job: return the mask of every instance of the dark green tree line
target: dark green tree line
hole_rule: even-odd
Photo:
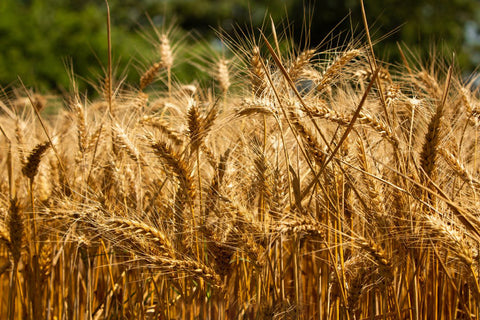
[[[42,91],[63,89],[69,86],[70,80],[66,65],[73,64],[73,71],[82,78],[94,78],[103,72],[101,67],[106,65],[106,11],[104,0],[1,0],[0,8],[0,86],[17,86],[16,80],[19,75],[25,83]],[[294,36],[297,43],[302,41],[304,31],[302,25],[306,14],[310,25],[309,32],[312,45],[317,45],[337,25],[334,35],[338,36],[337,44],[352,38],[348,31],[353,28],[359,36],[363,29],[359,0],[276,1],[216,0],[122,0],[110,0],[113,28],[114,57],[120,74],[129,63],[138,64],[137,58],[147,60],[152,54],[152,45],[141,35],[151,29],[151,24],[158,25],[175,20],[180,29],[192,31],[210,40],[215,36],[214,28],[231,32],[235,25],[242,27],[252,25],[254,29],[264,23],[269,24],[268,15],[272,16],[278,25],[293,23]],[[364,0],[374,39],[380,40],[376,47],[382,58],[398,58],[397,42],[403,43],[414,51],[427,56],[433,46],[455,51],[462,67],[472,70],[478,59],[474,51],[478,44],[477,25],[474,20],[479,11],[479,1],[473,0]],[[131,77],[139,76],[134,67],[126,76]],[[80,79],[79,83],[80,89],[86,89],[87,83]]]

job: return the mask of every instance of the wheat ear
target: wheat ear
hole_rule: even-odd
[[[361,51],[357,49],[353,49],[345,52],[334,60],[325,70],[322,78],[316,88],[317,91],[322,92],[338,75],[346,64],[356,57],[361,54]]]
[[[152,263],[157,267],[167,272],[184,272],[193,276],[197,278],[202,278],[212,284],[217,288],[221,289],[223,285],[222,281],[219,275],[210,267],[198,261],[189,258],[182,260],[170,259],[157,256],[150,256],[145,259]]]
[[[23,242],[24,230],[24,221],[20,205],[17,199],[13,199],[10,201],[10,205],[8,213],[8,223],[9,237],[10,249],[12,256],[14,264],[17,264],[20,259]]]
[[[125,218],[114,218],[105,222],[108,227],[116,230],[121,229],[127,232],[132,232],[132,234],[145,236],[150,245],[154,245],[170,258],[174,258],[175,254],[171,243],[165,234],[156,228],[150,226],[143,222]]]
[[[307,66],[308,65],[315,54],[315,50],[309,49],[311,50],[306,50],[300,53],[296,58],[292,64],[288,71],[290,78],[294,81],[298,79],[301,75],[304,70],[305,66]]]
[[[472,102],[469,91],[465,88],[461,88],[460,92],[461,94],[461,100],[467,112],[468,119],[469,117],[475,126],[479,126],[480,124],[480,108]]]
[[[140,91],[142,91],[149,85],[154,81],[155,77],[160,69],[164,66],[162,62],[156,62],[141,76],[140,81]]]
[[[75,112],[77,127],[77,132],[78,146],[81,153],[84,154],[87,150],[88,136],[86,128],[86,121],[83,107],[79,102],[75,103],[73,107]]]
[[[277,228],[277,232],[280,233],[298,235],[304,235],[309,237],[313,237],[317,239],[324,240],[326,233],[326,228],[317,221],[306,216],[304,217],[296,217],[291,220],[281,222]]]
[[[167,83],[169,96],[171,96],[171,70],[173,66],[173,53],[172,49],[170,45],[170,42],[166,34],[162,34],[160,38],[160,53],[161,59],[160,64],[167,69]]]
[[[228,66],[228,60],[222,58],[217,62],[216,67],[217,70],[216,75],[217,80],[223,93],[226,94],[231,85]]]
[[[255,46],[252,51],[250,62],[250,73],[251,85],[254,96],[259,97],[261,96],[263,92],[266,88],[265,74],[263,68],[261,60],[260,52],[259,47]]]
[[[50,142],[43,142],[45,143],[38,144],[30,153],[26,160],[26,162],[22,169],[22,173],[28,178],[32,181],[36,175],[37,174],[41,159],[44,154],[50,146]]]
[[[160,118],[145,116],[140,121],[141,124],[143,124],[151,126],[157,129],[161,132],[167,137],[168,137],[171,142],[176,145],[179,146],[183,144],[183,140],[180,135],[176,132],[164,121]]]
[[[124,130],[120,127],[118,126],[114,126],[113,129],[116,138],[117,146],[124,150],[129,157],[135,162],[140,164],[145,165],[145,162],[140,152],[126,134]]]
[[[477,179],[468,171],[460,160],[454,154],[443,147],[439,147],[438,150],[439,153],[458,176],[462,178],[466,182],[480,188],[480,181]]]
[[[325,155],[321,150],[323,149],[320,145],[315,137],[312,133],[300,120],[297,114],[292,110],[290,112],[291,123],[299,134],[306,145],[309,152],[314,156],[314,160],[321,166],[322,166],[326,159]]]
[[[399,143],[398,139],[394,136],[393,132],[385,124],[364,112],[360,112],[358,118],[357,122],[360,124],[367,125],[375,131],[379,133],[382,137],[386,138],[393,146],[397,147]],[[312,116],[330,121],[338,124],[342,126],[348,126],[351,120],[344,115],[337,112],[335,110],[329,109],[324,106],[319,105],[317,106],[311,107],[310,106],[308,110]]]

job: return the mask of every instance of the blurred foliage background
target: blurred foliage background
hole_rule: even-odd
[[[177,39],[192,53],[209,42],[215,43],[216,30],[231,34],[235,27],[255,30],[263,24],[269,25],[270,14],[277,25],[293,26],[293,37],[300,47],[304,46],[304,22],[306,17],[312,46],[318,45],[334,28],[333,39],[328,45],[342,44],[352,38],[352,32],[358,36],[363,33],[360,4],[360,0],[319,0],[315,1],[281,0],[246,1],[242,0],[109,0],[112,17],[112,38],[117,77],[124,76],[133,82],[155,57],[155,49],[152,36],[152,25],[161,28],[175,21]],[[78,88],[83,91],[91,88],[88,79],[95,79],[104,74],[103,68],[106,64],[107,49],[106,32],[106,8],[103,0],[0,0],[0,87],[6,88],[18,86],[18,76],[27,86],[36,88],[40,92],[61,92],[68,89],[71,84],[71,71],[78,76]],[[480,62],[480,35],[479,31],[480,5],[479,0],[364,0],[374,40],[379,40],[375,47],[380,57],[389,60],[399,59],[396,43],[401,43],[424,59],[430,57],[433,47],[438,53],[454,51],[461,68],[471,73]],[[187,69],[178,67],[177,75],[187,82],[192,75]],[[193,40],[199,37],[204,39],[203,44]],[[187,32],[194,36],[186,36]]]

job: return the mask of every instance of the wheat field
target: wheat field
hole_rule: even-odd
[[[340,48],[280,48],[275,31],[268,39],[260,35],[246,41],[230,42],[232,55],[209,55],[191,66],[210,73],[207,82],[182,83],[174,74],[180,58],[168,32],[158,31],[157,60],[148,65],[135,83],[124,83],[110,74],[97,82],[101,97],[92,100],[73,89],[56,115],[47,118],[41,112],[52,100],[25,90],[2,94],[0,173],[0,314],[2,319],[447,319],[480,319],[479,253],[480,235],[478,142],[480,119],[480,100],[472,81],[463,81],[455,65],[438,59],[423,65],[402,52],[403,60],[389,65],[372,56],[371,47],[358,41]]]

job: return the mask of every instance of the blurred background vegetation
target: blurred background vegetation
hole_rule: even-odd
[[[264,24],[270,24],[268,17],[272,16],[277,25],[293,25],[295,41],[302,47],[305,15],[309,17],[311,46],[319,44],[334,27],[335,44],[340,44],[351,38],[352,32],[361,36],[363,28],[359,0],[304,0],[261,0],[252,1],[240,0],[109,0],[112,17],[112,38],[117,75],[124,75],[128,80],[138,79],[140,73],[154,60],[155,48],[151,42],[152,24],[160,28],[175,20],[176,36],[189,51],[196,51],[195,46],[202,46],[190,36],[185,36],[187,31],[207,42],[215,42],[215,29],[231,34],[235,26],[252,30]],[[61,92],[69,89],[71,70],[79,77],[77,83],[82,92],[90,88],[88,79],[95,79],[104,74],[102,67],[106,65],[107,50],[105,21],[106,11],[104,0],[0,0],[0,87],[6,88],[18,86],[18,76],[28,86],[42,92]],[[381,40],[375,46],[377,53],[383,59],[398,60],[397,43],[401,43],[426,60],[434,47],[438,53],[454,51],[462,69],[471,73],[480,62],[480,37],[478,21],[480,21],[480,2],[476,0],[365,0],[366,9],[374,40]],[[192,75],[187,70],[179,68],[178,74],[187,81]]]

